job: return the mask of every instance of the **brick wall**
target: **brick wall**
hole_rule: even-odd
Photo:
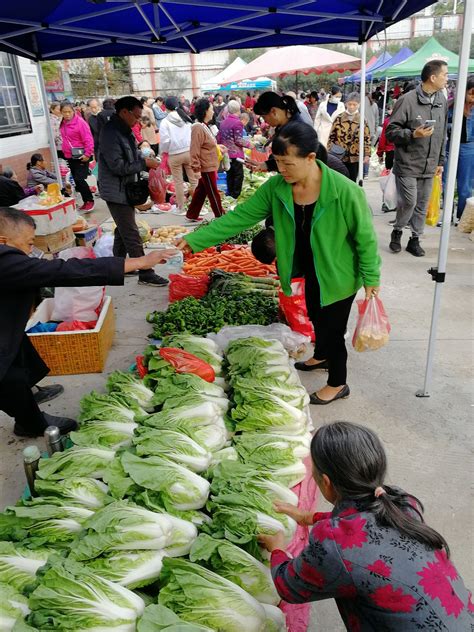
[[[11,157],[5,157],[0,160],[0,173],[4,166],[11,167],[16,172],[19,182],[22,186],[26,186],[27,176],[27,171],[26,166],[30,159],[32,154],[37,153],[41,153],[47,161],[47,169],[54,172],[54,169],[52,164],[51,155],[49,147],[42,147],[30,152],[9,156]]]

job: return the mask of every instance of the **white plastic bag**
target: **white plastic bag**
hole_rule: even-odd
[[[297,352],[302,346],[311,345],[311,338],[293,331],[286,325],[279,323],[275,323],[267,326],[258,325],[228,326],[224,327],[217,333],[209,333],[206,337],[214,341],[222,351],[226,351],[229,343],[234,340],[254,336],[268,340],[279,340],[288,352]]]
[[[73,320],[88,322],[97,320],[99,315],[105,293],[105,287],[101,286],[94,286],[90,287],[58,287],[55,292],[54,305],[51,320],[56,321],[75,321]],[[88,258],[96,258],[92,248],[78,247],[64,250],[59,255],[61,259],[66,260],[73,258],[83,259]]]
[[[101,236],[97,241],[94,247],[94,252],[97,257],[106,257],[113,256],[113,251],[114,235],[110,233],[106,233]]]
[[[384,203],[390,211],[397,208],[397,197],[396,178],[392,170],[389,175],[380,177],[379,182],[381,188],[383,192],[383,199]]]

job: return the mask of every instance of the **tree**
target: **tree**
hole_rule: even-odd
[[[181,93],[185,89],[189,87],[188,79],[177,71],[170,69],[164,69],[160,71],[159,75],[161,87],[163,91],[171,93]]]
[[[454,0],[439,0],[436,4],[433,11],[433,16],[441,16],[454,13]],[[457,0],[456,9],[455,13],[460,14],[464,12],[464,4],[463,0]]]
[[[57,61],[42,61],[41,66],[45,83],[52,82],[58,79],[61,75],[61,68]]]

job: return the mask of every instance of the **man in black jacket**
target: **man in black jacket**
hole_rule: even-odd
[[[34,304],[35,296],[40,287],[64,287],[114,285],[123,285],[125,272],[148,269],[167,258],[171,252],[154,252],[143,257],[126,259],[115,257],[108,257],[96,259],[42,260],[30,257],[34,241],[35,224],[32,218],[24,212],[4,207],[0,209],[0,293],[2,298],[0,304],[0,409],[15,419],[14,433],[18,436],[34,437],[42,435],[46,427],[52,425],[58,426],[63,435],[76,427],[76,422],[72,419],[50,416],[39,409],[37,400],[47,401],[62,392],[62,388],[46,387],[34,395],[30,389],[48,374],[48,368],[34,348],[24,330]]]
[[[159,162],[153,158],[144,158],[139,155],[135,138],[131,129],[135,124],[141,120],[142,110],[142,105],[139,100],[130,96],[119,99],[115,104],[115,113],[101,131],[99,142],[100,151],[99,156],[99,188],[101,196],[106,202],[110,212],[116,224],[113,251],[114,255],[124,257],[128,254],[131,257],[140,257],[144,254],[142,242],[135,219],[135,208],[129,201],[127,197],[127,184],[137,181],[142,170],[159,167]],[[138,284],[161,286],[167,285],[168,281],[154,273],[152,269],[140,271]]]

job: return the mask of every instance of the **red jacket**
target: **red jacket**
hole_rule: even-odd
[[[395,145],[387,140],[386,135],[386,129],[390,121],[390,117],[387,117],[384,122],[380,138],[378,144],[377,154],[379,157],[383,156],[384,152],[395,151]]]

